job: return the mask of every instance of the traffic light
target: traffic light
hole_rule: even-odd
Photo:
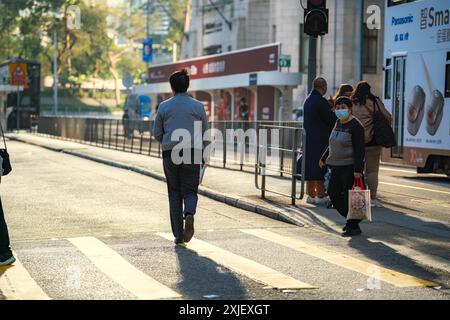
[[[328,33],[329,11],[326,7],[326,0],[307,0],[307,7],[304,11],[304,32],[309,35],[315,37],[322,36]]]

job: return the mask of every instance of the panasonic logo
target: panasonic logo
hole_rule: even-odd
[[[392,24],[393,26],[406,24],[413,23],[413,17],[414,16],[410,15],[406,17],[397,18],[393,17],[392,20]]]

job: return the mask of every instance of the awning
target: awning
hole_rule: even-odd
[[[189,91],[204,91],[220,89],[227,89],[243,87],[262,86],[268,86],[281,87],[283,86],[296,87],[301,84],[301,73],[291,73],[276,71],[261,71],[263,72],[258,72],[238,74],[223,76],[200,79],[195,79],[190,81],[190,86]],[[144,95],[166,93],[171,93],[170,85],[167,81],[153,84],[135,86],[133,89],[133,93],[140,95]]]

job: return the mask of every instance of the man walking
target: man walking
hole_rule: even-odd
[[[305,179],[307,182],[307,193],[308,195],[307,202],[313,204],[325,204],[329,201],[325,196],[324,178],[326,172],[326,168],[319,168],[319,162],[323,154],[328,147],[330,134],[337,119],[330,106],[327,100],[323,97],[327,91],[327,83],[324,78],[318,77],[313,81],[313,90],[304,102],[304,127],[306,131],[306,147],[305,158],[306,162],[305,175]]]
[[[161,103],[154,124],[154,137],[162,143],[164,171],[167,183],[169,200],[171,225],[176,244],[182,245],[190,241],[194,234],[194,217],[197,205],[200,168],[203,162],[203,136],[208,127],[207,117],[203,104],[199,101],[194,99],[187,94],[190,80],[186,70],[182,70],[171,75],[169,80],[174,96]],[[189,134],[189,141],[182,141],[187,138],[183,133]],[[201,132],[197,132],[199,127],[201,127]],[[178,148],[183,143],[183,148]],[[185,222],[183,229],[183,218]]]

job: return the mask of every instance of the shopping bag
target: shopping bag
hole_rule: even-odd
[[[372,221],[371,212],[371,201],[370,190],[365,190],[362,178],[356,178],[352,190],[348,190],[349,207],[349,211],[347,216],[347,220],[367,220]]]

